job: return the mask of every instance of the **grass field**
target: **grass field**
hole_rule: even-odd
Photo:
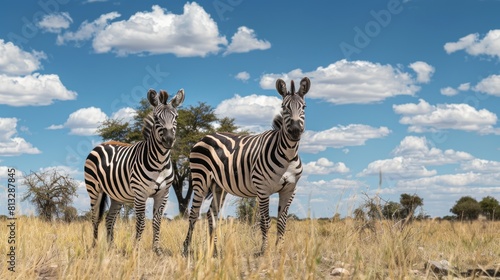
[[[255,257],[254,253],[260,249],[261,236],[259,227],[240,223],[233,220],[220,220],[218,232],[220,254],[218,258],[213,258],[206,240],[207,225],[204,219],[198,222],[192,244],[193,254],[185,259],[180,252],[187,229],[187,220],[163,221],[161,232],[161,246],[168,252],[159,258],[152,251],[152,232],[150,220],[147,225],[142,241],[134,248],[135,221],[117,221],[115,232],[115,248],[108,248],[105,238],[105,227],[101,223],[99,244],[96,248],[92,248],[91,223],[84,221],[67,224],[62,222],[46,223],[37,218],[21,217],[16,220],[15,238],[16,244],[15,252],[16,256],[15,272],[9,271],[8,258],[9,250],[8,237],[11,233],[8,227],[9,221],[1,220],[0,235],[0,254],[2,258],[0,269],[0,279],[435,279],[439,278],[425,265],[431,260],[439,261],[445,260],[461,271],[477,267],[500,269],[500,222],[477,222],[419,221],[403,226],[399,223],[386,221],[377,223],[367,228],[355,220],[333,221],[306,220],[302,221],[289,221],[284,245],[277,249],[274,245],[276,230],[274,222],[270,230],[270,248],[264,256]],[[343,268],[349,273],[336,276],[331,274],[335,268]],[[445,276],[444,279],[466,278],[464,276]]]

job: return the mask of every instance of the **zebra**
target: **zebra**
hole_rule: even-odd
[[[296,93],[293,79],[291,83],[291,91],[287,91],[285,82],[281,79],[276,80],[276,89],[282,97],[282,112],[273,119],[273,129],[256,135],[238,135],[227,133],[218,133],[207,135],[194,145],[191,150],[189,159],[192,179],[193,192],[192,205],[189,216],[189,226],[186,238],[183,244],[183,254],[187,257],[195,224],[198,218],[201,205],[204,200],[213,197],[207,214],[210,237],[214,245],[214,256],[217,256],[216,239],[213,234],[219,210],[222,206],[227,193],[240,197],[256,197],[259,205],[260,227],[262,234],[262,246],[257,255],[263,254],[266,250],[268,243],[267,233],[270,226],[269,209],[269,197],[274,193],[279,193],[277,245],[283,239],[289,207],[294,197],[297,183],[302,173],[303,167],[298,152],[299,142],[305,126],[305,103],[304,96],[310,89],[310,79],[305,77],[301,80],[299,89]]]
[[[159,244],[159,234],[162,215],[169,196],[169,189],[174,179],[174,175],[171,160],[171,149],[175,141],[177,122],[177,107],[183,103],[185,95],[181,88],[168,104],[168,93],[162,89],[158,96],[155,90],[149,89],[147,96],[150,104],[154,107],[152,113],[145,118],[143,132],[145,139],[134,144],[127,144],[114,141],[106,142],[96,146],[87,157],[84,168],[84,177],[92,212],[93,236],[93,246],[96,245],[98,234],[98,226],[103,216],[106,205],[106,196],[110,198],[111,203],[106,217],[107,239],[109,243],[113,244],[114,235],[113,229],[117,215],[124,203],[133,203],[136,216],[136,242],[140,240],[145,224],[145,210],[146,200],[150,197],[154,198],[153,215],[153,251],[158,254],[162,253]]]

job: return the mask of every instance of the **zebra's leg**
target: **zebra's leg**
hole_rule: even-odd
[[[87,183],[87,189],[90,196],[90,201],[92,214],[93,236],[93,240],[92,247],[95,247],[97,243],[98,235],[98,227],[102,219],[102,215],[101,210],[103,213],[104,209],[100,206],[105,204],[105,200],[106,200],[105,196],[103,192],[95,194],[94,192],[97,189],[89,190],[89,186]]]
[[[295,186],[292,187],[294,188],[290,188],[283,191],[279,193],[278,219],[277,226],[277,234],[276,245],[279,245],[280,241],[282,242],[285,231],[287,219],[288,217],[288,211],[289,207],[292,202],[295,195]]]
[[[213,191],[213,199],[211,203],[210,207],[207,213],[207,215],[209,230],[210,239],[213,245],[213,257],[217,257],[218,252],[216,244],[217,242],[217,236],[214,232],[216,228],[218,216],[219,212],[222,207],[227,193],[221,188],[214,185],[215,191]]]
[[[153,229],[153,251],[158,255],[162,255],[162,250],[159,245],[159,237],[161,224],[163,213],[169,197],[169,188],[164,188],[158,192],[154,198],[153,215],[153,219],[152,223]]]
[[[135,198],[134,199],[134,210],[136,214],[136,239],[135,237],[136,243],[140,241],[145,225],[145,209],[147,197],[142,197],[140,193],[137,193]]]
[[[107,238],[109,245],[111,246],[113,245],[114,237],[114,227],[117,215],[120,211],[123,205],[123,204],[115,200],[111,199],[111,204],[106,217]]]
[[[268,236],[267,236],[270,225],[269,208],[269,196],[258,196],[259,211],[260,217],[260,226],[262,234],[262,246],[260,251],[255,255],[259,256],[264,254],[267,248],[268,242]]]
[[[189,226],[187,235],[185,240],[183,244],[183,255],[188,257],[190,244],[192,239],[192,235],[194,230],[195,224],[199,216],[200,208],[208,192],[208,188],[203,191],[203,185],[198,178],[198,180],[193,177],[192,181],[193,187],[193,197],[192,204],[189,216]]]

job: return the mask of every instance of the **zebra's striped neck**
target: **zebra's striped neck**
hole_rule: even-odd
[[[150,161],[148,162],[155,162],[162,166],[166,164],[170,159],[170,151],[171,149],[166,148],[153,136],[155,135],[150,135],[145,141],[145,148],[144,152],[146,152],[147,156]],[[153,133],[153,130],[151,130],[151,134]]]
[[[291,162],[293,160],[297,158],[298,154],[299,141],[294,141],[288,138],[282,128],[278,132],[278,144],[276,152],[277,152],[280,157],[284,158],[287,162]]]

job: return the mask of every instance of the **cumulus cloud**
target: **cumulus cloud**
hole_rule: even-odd
[[[74,42],[78,46],[83,42],[92,39],[97,33],[101,31],[107,26],[108,26],[109,22],[121,16],[118,12],[112,12],[111,13],[103,14],[97,19],[91,22],[85,21],[81,24],[76,32],[67,31],[58,35],[56,43],[59,45],[63,45],[67,42]]]
[[[304,169],[304,174],[307,175],[315,175],[313,174],[323,175],[337,173],[346,173],[350,171],[348,167],[343,163],[341,162],[335,163],[331,161],[326,158],[322,157],[323,158],[320,158],[316,161],[312,161],[307,163],[303,165]]]
[[[482,39],[478,33],[469,34],[461,38],[456,42],[449,42],[444,45],[445,51],[449,54],[457,51],[464,50],[469,54],[474,56],[483,55],[500,58],[500,29],[496,29],[494,30],[490,30]]]
[[[222,46],[228,45],[225,37],[220,35],[216,22],[211,17],[203,8],[196,3],[193,2],[184,4],[183,14],[179,15],[167,12],[158,5],[154,5],[151,12],[138,12],[130,17],[128,20],[113,22],[97,33],[93,41],[93,48],[98,53],[114,52],[118,55],[138,54],[142,53],[157,54],[163,54],[170,53],[180,57],[205,56],[212,53],[218,53]]]
[[[67,29],[73,21],[68,12],[61,12],[60,13],[56,13],[48,14],[44,15],[41,20],[37,23],[38,27],[47,32],[56,33],[60,33],[63,29]]]
[[[137,111],[134,109],[130,107],[126,107],[120,109],[116,112],[112,114],[111,119],[114,119],[120,121],[124,123],[127,122],[130,124],[134,122],[134,118],[137,114]]]
[[[447,96],[453,96],[457,94],[458,94],[458,90],[451,87],[444,87],[446,88],[442,88],[440,91],[441,94]]]
[[[258,40],[254,30],[244,26],[240,26],[231,39],[231,42],[224,53],[226,55],[232,53],[245,53],[254,50],[265,50],[271,48],[271,43],[265,40]]]
[[[41,68],[41,59],[45,59],[46,55],[42,52],[33,51],[29,52],[24,51],[10,42],[5,42],[0,38],[0,104],[15,106],[36,106],[52,104],[56,100],[71,100],[76,98],[76,92],[68,90],[61,82],[58,75],[52,74],[47,74],[31,73]]]
[[[452,96],[456,95],[461,91],[467,91],[471,89],[470,83],[461,83],[456,89],[452,87],[448,87],[450,86],[441,89],[440,92],[443,95],[448,96]]]
[[[392,179],[403,179],[425,177],[433,176],[437,175],[437,170],[427,170],[427,166],[438,166],[450,164],[457,164],[472,160],[473,156],[465,152],[457,151],[451,149],[443,150],[433,147],[425,137],[406,136],[392,152],[393,158],[378,160],[372,162],[357,176],[378,176],[379,172]]]
[[[100,108],[92,107],[83,108],[71,113],[65,123],[56,125],[57,124],[50,125],[47,129],[51,130],[55,130],[62,129],[66,128],[70,130],[70,134],[84,136],[96,135],[98,127],[106,120],[109,118]],[[125,107],[120,109],[112,114],[110,118],[123,122],[133,122],[136,115],[137,114],[135,109],[129,107]]]
[[[17,118],[0,118],[0,156],[17,156],[23,154],[38,154],[42,152],[24,139],[17,136]]]
[[[0,39],[0,74],[9,75],[24,75],[29,74],[41,68],[41,60],[46,58],[46,55],[42,52],[35,51],[27,52],[15,45],[11,42],[6,42],[2,39]]]
[[[76,98],[77,94],[76,92],[69,90],[62,84],[58,75],[52,74],[43,75],[38,73],[24,76],[14,76],[0,75],[0,104],[4,104],[12,106],[35,106],[50,105],[56,100],[72,100]]]
[[[500,75],[491,75],[484,79],[479,82],[473,89],[480,92],[495,96],[500,96]]]
[[[275,115],[279,113],[282,101],[283,99],[276,97],[252,94],[253,95],[245,96],[236,95],[232,98],[223,101],[216,107],[214,112],[219,116],[229,117],[235,119],[235,124],[243,129],[258,133],[271,128],[272,121]]]
[[[247,82],[250,78],[250,74],[248,72],[244,71],[242,72],[240,72],[234,77],[238,80],[242,80],[240,81]]]
[[[303,134],[299,150],[306,153],[317,153],[325,150],[328,148],[342,148],[350,146],[359,146],[364,145],[367,140],[381,138],[383,138],[392,132],[386,127],[381,127],[377,128],[361,124],[351,124],[347,126],[339,126],[333,127],[327,130],[315,132],[315,131],[306,130]]]
[[[460,167],[461,170],[468,172],[483,173],[481,174],[488,173],[499,173],[500,169],[500,162],[481,159],[472,159],[474,160],[467,161],[462,163]]]
[[[444,104],[432,105],[420,98],[418,105],[412,103],[397,105],[393,105],[393,110],[398,114],[402,115],[399,123],[409,125],[409,131],[418,133],[451,129],[475,132],[482,134],[499,134],[500,130],[494,127],[497,121],[497,116],[493,113],[485,109],[478,110],[467,104]]]
[[[409,73],[390,65],[384,65],[367,61],[353,61],[341,60],[324,67],[319,67],[315,70],[308,72],[304,72],[300,69],[296,69],[287,73],[275,74],[266,74],[261,77],[260,86],[265,89],[274,89],[276,79],[281,78],[287,80],[294,80],[299,81],[302,77],[307,76],[311,79],[312,85],[311,91],[306,97],[320,99],[336,104],[363,104],[380,102],[388,98],[400,95],[413,95],[420,90],[418,84],[429,80],[434,68],[424,62],[417,62],[411,65],[413,69],[417,74],[416,78]]]
[[[427,83],[429,82],[431,77],[435,71],[434,67],[426,63],[421,61],[417,61],[409,65],[410,68],[414,70],[417,74],[417,79],[416,77],[417,82],[422,83]]]

